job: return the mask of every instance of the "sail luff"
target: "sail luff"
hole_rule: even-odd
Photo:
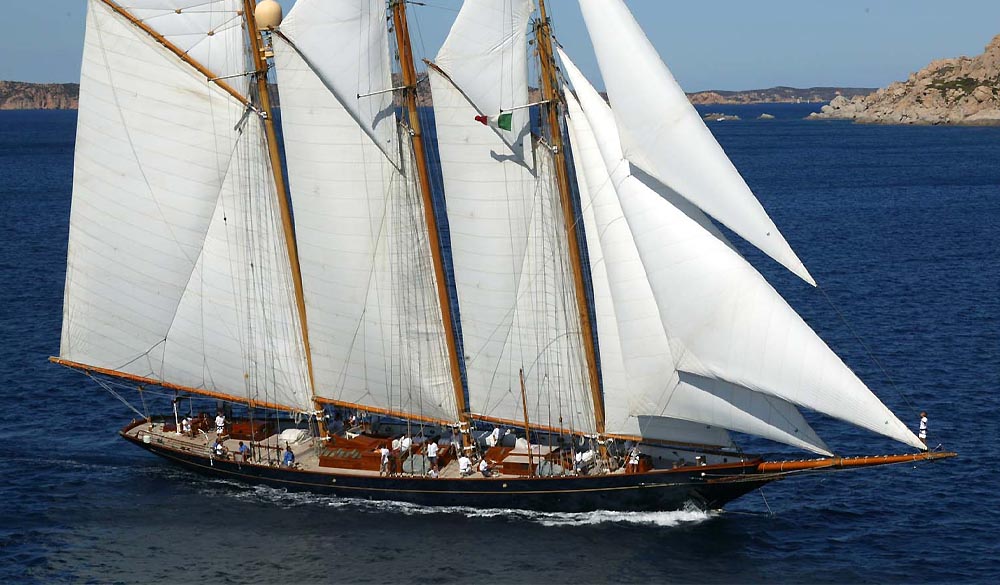
[[[412,145],[423,203],[424,216],[436,282],[438,301],[444,326],[448,357],[457,413],[461,422],[469,425],[468,409],[463,388],[450,300],[448,292],[437,222],[433,205],[429,165],[417,105],[417,79],[409,35],[405,1],[395,0],[391,5],[394,27],[396,34],[404,88],[403,93],[408,113]],[[467,441],[470,435],[463,432],[462,437]]]
[[[244,15],[256,81],[265,132],[269,160],[275,188],[294,290],[294,296],[303,345],[309,388],[316,411],[322,411],[322,406],[316,399],[316,389],[311,347],[309,342],[308,327],[299,256],[292,223],[288,189],[284,178],[267,78],[269,67],[263,52],[262,34],[258,28],[255,16],[256,0],[244,0]],[[320,436],[327,435],[324,417],[318,416],[316,420]]]
[[[555,57],[552,44],[551,24],[547,14],[544,0],[539,0],[540,19],[536,26],[535,35],[541,67],[541,74],[543,102],[541,106],[544,118],[548,120],[550,140],[553,154],[557,185],[559,190],[567,238],[570,264],[572,268],[577,308],[592,397],[596,432],[602,436],[605,431],[605,410],[597,364],[597,349],[594,343],[594,335],[584,277],[571,189],[559,115],[559,106],[562,101],[556,76]]]
[[[253,408],[264,408],[294,412],[301,411],[295,406],[258,400],[227,393],[192,387],[137,375],[126,372],[77,362],[57,357],[50,357],[49,361],[53,363],[89,374],[99,374],[145,385],[156,386],[168,389],[191,393],[211,398],[243,404]]]
[[[113,0],[98,0],[126,19],[133,25],[142,30],[181,60],[194,68],[205,76],[208,81],[215,84],[246,106],[251,107],[251,103],[249,99],[223,80],[214,72],[188,54],[144,22]]]

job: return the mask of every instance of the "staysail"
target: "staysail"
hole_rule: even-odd
[[[469,0],[464,2],[448,37],[436,57],[434,64],[446,73],[511,149],[523,156],[524,140],[529,130],[527,59],[527,28],[533,8],[533,0]],[[500,113],[509,114],[510,118],[501,122]]]
[[[815,282],[750,190],[743,178],[724,152],[624,4],[619,0],[579,0],[617,122],[625,158],[694,204],[810,284]]]
[[[385,0],[298,0],[280,26],[281,35],[296,48],[300,56],[361,127],[392,161],[398,162],[399,154],[396,144],[396,119],[394,113],[391,66]]]
[[[677,359],[660,319],[658,307],[627,223],[623,217],[616,186],[627,180],[635,181],[632,188],[645,189],[645,185],[628,176],[628,166],[625,162],[609,174],[597,140],[616,141],[611,110],[589,87],[579,91],[588,93],[591,108],[603,108],[607,124],[598,138],[572,93],[566,92],[571,134],[590,258],[603,378],[608,433],[674,441],[684,440],[689,426],[677,425],[676,420],[707,425],[702,431],[728,429],[760,436],[826,455],[831,453],[793,405],[774,397],[760,394],[727,382],[690,376],[676,370]],[[579,83],[581,76],[565,55],[560,55],[570,78]]]
[[[301,44],[294,47],[281,37],[274,38],[274,47],[282,107],[282,125],[291,189],[317,395],[321,399],[404,415],[444,421],[458,421],[443,328],[422,205],[413,174],[412,152],[407,134],[398,135],[392,140],[400,146],[402,166],[398,166],[375,141],[354,108],[344,103],[330,87],[339,87],[342,94],[357,96],[366,84],[338,61],[354,62],[359,59],[359,51],[309,54]],[[396,116],[391,111],[383,122],[396,133]],[[325,63],[326,73],[335,72],[338,77],[326,78],[312,63]],[[342,29],[335,27],[328,31],[315,31],[316,39],[331,36]],[[361,14],[371,9],[367,2],[355,7]],[[360,58],[377,60],[362,47]]]
[[[242,400],[262,401],[300,410],[311,410],[310,392],[287,255],[277,208],[277,199],[259,117],[230,95],[100,0],[90,0],[82,73],[64,310],[60,357],[64,360]],[[238,16],[243,3],[211,2],[207,15],[175,20],[166,10],[177,2],[135,2],[150,25],[162,23],[166,35],[212,37],[203,44],[188,39],[191,51],[207,50],[206,57],[223,71],[236,71],[245,66],[242,25],[216,26]],[[238,56],[234,63],[224,62],[219,55]]]
[[[753,412],[761,412],[762,400],[752,396],[740,398],[739,392],[747,391],[819,411],[918,448],[927,448],[875,396],[749,264],[699,222],[634,177],[615,139],[615,118],[600,96],[567,59],[565,70],[578,93],[584,114],[594,133],[622,210],[617,222],[625,221],[646,276],[680,381],[730,403],[749,404]],[[769,400],[769,410],[779,404]]]

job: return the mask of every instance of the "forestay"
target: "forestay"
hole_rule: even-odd
[[[274,47],[282,107],[282,124],[305,300],[317,395],[334,401],[447,421],[458,421],[441,316],[421,200],[412,173],[412,154],[408,135],[404,135],[402,170],[389,160],[354,116],[295,49],[279,37],[274,39]],[[338,68],[337,60],[354,61],[358,56],[344,53],[327,56],[330,67]],[[394,113],[388,119],[395,129]]]
[[[615,115],[625,158],[694,204],[809,283],[816,285],[805,267],[785,240],[702,120],[625,5],[619,0],[579,0]]]
[[[244,399],[260,400],[302,410],[311,409],[301,334],[295,312],[290,271],[277,210],[277,200],[259,118],[149,36],[100,1],[90,1],[81,85],[62,338],[60,356],[67,360]],[[242,31],[238,26],[225,29],[229,44],[242,46]]]
[[[753,434],[829,456],[829,451],[794,406],[778,398],[757,393],[730,383],[687,375],[676,371],[678,346],[671,347],[641,259],[618,201],[618,189],[649,190],[645,185],[629,175],[627,162],[621,161],[611,110],[587,83],[566,56],[560,53],[564,68],[588,106],[587,117],[570,92],[566,92],[569,122],[591,265],[608,432],[671,441],[691,441],[694,430],[704,437],[699,442],[729,443],[723,428]],[[619,153],[619,164],[609,172],[597,142],[607,141],[606,151]],[[588,117],[602,124],[598,132],[591,128]],[[689,208],[689,212],[711,225],[698,210]]]
[[[587,120],[593,128],[606,168],[612,169],[611,180],[652,293],[680,381],[730,403],[748,406],[757,417],[763,404],[757,397],[739,396],[745,390],[809,408],[880,433],[917,448],[926,448],[875,396],[744,259],[692,217],[633,177],[614,139],[614,120],[602,99],[566,59],[566,71],[579,94]],[[768,399],[769,409],[777,404]]]

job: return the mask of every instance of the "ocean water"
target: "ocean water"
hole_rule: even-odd
[[[915,425],[919,410],[930,412],[931,443],[961,453],[959,458],[933,464],[845,472],[778,482],[717,512],[542,514],[506,510],[438,509],[311,496],[209,480],[180,471],[117,438],[116,432],[133,414],[83,376],[45,362],[58,351],[76,114],[65,112],[0,112],[0,480],[0,578],[5,582],[361,582],[365,583],[820,582],[996,582],[1000,575],[1000,407],[1000,129],[855,126],[847,123],[800,121],[815,105],[706,107],[707,111],[739,114],[744,120],[710,124],[722,144],[822,288],[812,289],[744,246],[747,255],[802,315],[902,419]],[[839,454],[899,453],[903,447],[834,421],[812,417],[816,429]],[[773,456],[799,456],[789,450],[747,438],[744,447]],[[763,111],[777,116],[773,121],[755,120]]]

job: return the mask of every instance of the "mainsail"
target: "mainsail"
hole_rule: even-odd
[[[759,203],[738,171],[723,151],[625,5],[619,0],[579,0],[614,113],[624,153],[629,161],[694,204],[809,283],[815,285],[813,279]]]
[[[592,130],[608,176],[588,170],[586,183],[607,202],[611,193],[597,190],[612,185],[621,210],[595,201],[594,214],[606,213],[604,221],[595,220],[603,254],[624,253],[631,281],[648,286],[666,342],[656,340],[660,332],[649,326],[654,311],[647,294],[642,300],[646,308],[637,320],[621,312],[633,310],[626,295],[635,294],[635,289],[610,289],[626,371],[640,380],[650,372],[651,361],[628,355],[633,333],[642,343],[632,345],[635,352],[652,351],[672,360],[678,383],[661,386],[660,394],[645,392],[645,399],[658,410],[638,414],[662,414],[760,434],[822,453],[827,450],[790,404],[810,408],[887,436],[917,448],[926,448],[875,396],[749,264],[693,216],[697,211],[683,210],[636,178],[616,139],[615,118],[610,108],[563,54],[564,68],[579,97],[586,125],[576,116],[573,123],[591,167],[599,164],[586,144],[587,125]],[[721,404],[738,409],[719,417]],[[750,431],[745,424],[754,423],[759,430]],[[676,393],[688,387],[698,392]],[[665,375],[654,370],[654,380]]]
[[[311,410],[310,392],[287,254],[277,210],[277,198],[259,116],[103,2],[90,0],[81,87],[62,337],[60,355],[63,360],[241,400],[265,402],[299,410]],[[242,71],[246,64],[240,14],[243,2],[211,2],[190,14],[173,6],[177,2],[132,2],[149,27],[158,27],[223,71]]]
[[[589,433],[595,431],[595,421],[573,292],[571,269],[567,261],[567,244],[551,155],[542,149],[533,152],[529,138],[512,146],[512,137],[476,122],[476,117],[496,106],[495,96],[514,101],[527,100],[526,21],[531,2],[466,2],[436,63],[429,71],[450,228],[456,288],[461,311],[470,411],[483,417],[513,421],[523,421],[520,373],[523,369],[529,420],[534,424]],[[494,26],[478,29],[471,28],[490,12],[508,17],[495,19]]]
[[[336,403],[442,421],[457,421],[458,414],[450,378],[445,338],[422,205],[414,178],[409,134],[397,135],[397,119],[392,109],[380,109],[361,94],[388,82],[388,46],[384,2],[343,2],[335,6],[303,0],[296,4],[274,45],[282,109],[282,124],[306,304],[317,396]],[[375,63],[373,71],[384,71],[377,81],[373,73],[358,74],[357,64]],[[399,144],[397,151],[386,151],[385,144]],[[394,133],[390,141],[383,140],[386,131]],[[356,23],[353,29],[340,20]],[[391,93],[382,94],[391,104]]]

